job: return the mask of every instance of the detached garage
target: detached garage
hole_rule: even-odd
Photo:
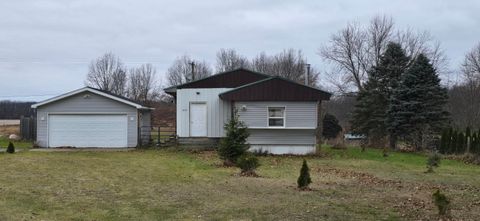
[[[36,109],[37,135],[37,144],[41,147],[48,147],[52,148],[61,147],[90,148],[119,148],[136,147],[139,143],[139,137],[146,138],[143,134],[149,134],[151,117],[151,108],[146,107],[121,96],[115,95],[104,91],[89,87],[85,87],[32,105],[32,108]]]

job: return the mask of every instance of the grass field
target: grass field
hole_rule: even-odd
[[[33,144],[31,141],[25,141],[22,140],[18,141],[11,141],[17,149],[18,148],[32,148]],[[2,148],[6,148],[8,145],[10,141],[8,138],[4,137],[0,137],[0,149]]]
[[[431,201],[431,195],[436,188],[441,188],[452,200],[452,216],[456,219],[473,220],[480,217],[480,167],[461,163],[457,161],[444,160],[434,174],[425,174],[425,157],[417,154],[393,153],[389,158],[383,158],[380,151],[371,149],[362,154],[358,149],[336,150],[326,148],[323,157],[306,157],[311,169],[313,191],[297,191],[296,181],[303,157],[276,156],[260,157],[262,165],[258,171],[260,178],[239,177],[237,169],[217,166],[220,162],[214,152],[192,153],[169,150],[155,150],[124,152],[25,152],[14,154],[0,154],[0,220],[161,220],[165,219],[210,220],[240,219],[253,220],[313,220],[388,220],[437,219],[436,210]]]

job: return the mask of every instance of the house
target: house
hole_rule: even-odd
[[[105,91],[89,87],[85,87],[32,105],[31,107],[36,110],[36,141],[39,147],[69,147],[84,148],[88,147],[105,148],[119,148],[136,147],[139,143],[139,138],[146,139],[150,138],[140,135],[150,133],[151,109],[128,99]]]
[[[331,94],[327,92],[279,77],[274,77],[244,69],[239,69],[221,73],[199,80],[165,89],[165,92],[175,97],[177,109],[176,118],[177,135],[180,142],[185,141],[206,138],[217,140],[225,135],[224,125],[231,117],[236,109],[240,120],[246,124],[250,133],[248,140],[252,151],[257,150],[267,151],[273,154],[305,154],[315,152],[316,146],[320,139],[316,134],[321,134],[321,121],[319,121],[321,102],[330,98]]]

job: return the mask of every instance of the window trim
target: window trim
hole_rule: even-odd
[[[267,128],[285,128],[286,126],[286,110],[287,110],[286,106],[267,106]],[[270,108],[283,108],[283,117],[271,117],[269,116],[269,112]],[[271,119],[283,119],[283,126],[270,126],[269,121]]]

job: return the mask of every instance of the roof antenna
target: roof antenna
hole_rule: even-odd
[[[191,76],[192,81],[195,81],[195,62],[193,61],[189,63],[191,66],[191,72],[192,78]]]
[[[310,69],[310,64],[306,63],[308,64],[306,64],[307,70],[304,77],[305,83],[305,84],[307,87],[309,83]]]

